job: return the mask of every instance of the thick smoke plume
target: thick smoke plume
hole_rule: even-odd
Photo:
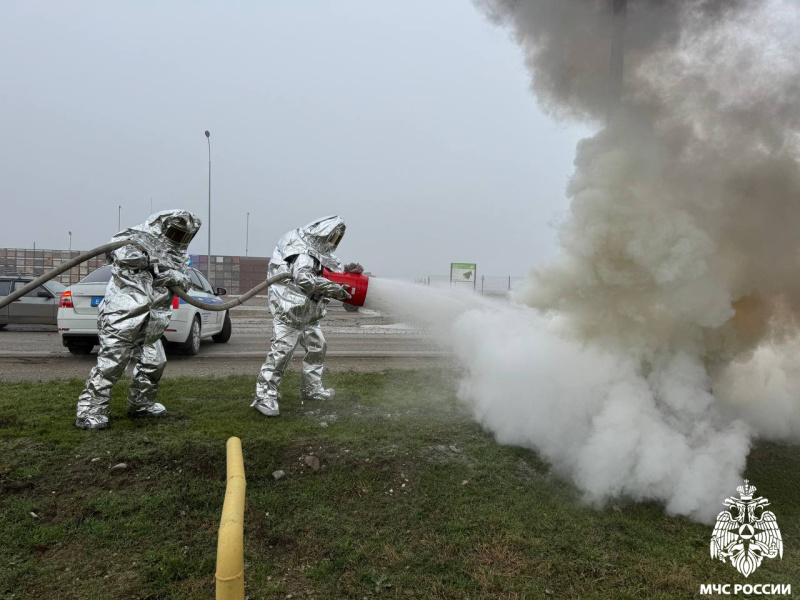
[[[610,0],[482,0],[476,3],[494,23],[510,28],[531,72],[533,92],[544,109],[554,116],[595,122],[604,129],[579,145],[568,193],[572,203],[558,231],[563,252],[556,264],[537,267],[517,297],[518,307],[452,304],[450,337],[470,373],[461,390],[477,416],[502,442],[535,448],[595,504],[617,497],[663,501],[668,511],[708,521],[739,482],[753,436],[792,441],[800,439],[800,229],[800,60],[800,5],[789,0],[629,0],[624,33],[625,63],[622,94],[618,104],[609,75],[615,22]],[[449,301],[430,301],[445,310]]]

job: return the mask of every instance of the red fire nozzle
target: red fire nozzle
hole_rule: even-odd
[[[365,275],[357,273],[343,273],[333,272],[323,267],[322,274],[323,277],[333,282],[344,286],[352,297],[347,300],[343,300],[345,303],[360,307],[364,305],[369,283],[369,277]]]

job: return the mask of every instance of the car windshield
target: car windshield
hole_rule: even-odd
[[[107,265],[98,269],[90,274],[78,283],[106,283],[111,279],[112,269],[111,265]]]
[[[188,272],[191,282],[198,290],[203,290],[203,286],[197,272],[193,269],[189,269]]]
[[[213,289],[208,281],[203,274],[195,269],[193,270],[196,274],[202,285],[202,289],[208,293],[214,294]]]

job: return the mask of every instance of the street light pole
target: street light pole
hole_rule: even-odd
[[[69,251],[71,251],[71,250],[72,232],[68,231],[69,239]]]
[[[210,136],[210,132],[206,129],[205,134],[208,144],[208,225],[207,223],[208,235],[207,262],[207,279],[211,282],[210,270],[211,262],[211,159]]]
[[[246,251],[245,256],[247,257],[248,256],[249,244],[249,212],[247,212],[247,216],[246,237]]]

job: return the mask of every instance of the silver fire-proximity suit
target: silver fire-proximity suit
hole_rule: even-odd
[[[111,388],[122,377],[131,359],[136,361],[128,396],[128,414],[132,416],[162,416],[166,414],[164,406],[156,402],[158,385],[166,363],[161,337],[171,318],[173,293],[167,288],[174,285],[187,291],[190,281],[185,271],[189,261],[187,252],[189,243],[202,225],[197,215],[181,210],[165,210],[150,216],[145,223],[122,231],[113,237],[111,241],[129,239],[137,244],[116,249],[107,254],[107,259],[112,265],[112,275],[99,309],[98,324],[100,347],[96,366],[92,370],[77,403],[76,426],[82,429],[101,429],[108,426],[110,411],[109,405]]]
[[[322,388],[323,367],[327,346],[319,323],[326,313],[326,308],[330,298],[343,300],[351,297],[345,288],[322,277],[322,267],[335,272],[342,272],[342,263],[333,254],[346,230],[342,217],[330,216],[315,221],[301,228],[290,231],[279,240],[270,260],[269,276],[288,271],[292,277],[271,286],[269,290],[270,309],[273,316],[273,333],[269,354],[259,373],[253,406],[265,416],[278,416],[281,379],[298,343],[305,351],[302,372],[302,394],[303,399],[320,400],[332,398],[335,390]]]

